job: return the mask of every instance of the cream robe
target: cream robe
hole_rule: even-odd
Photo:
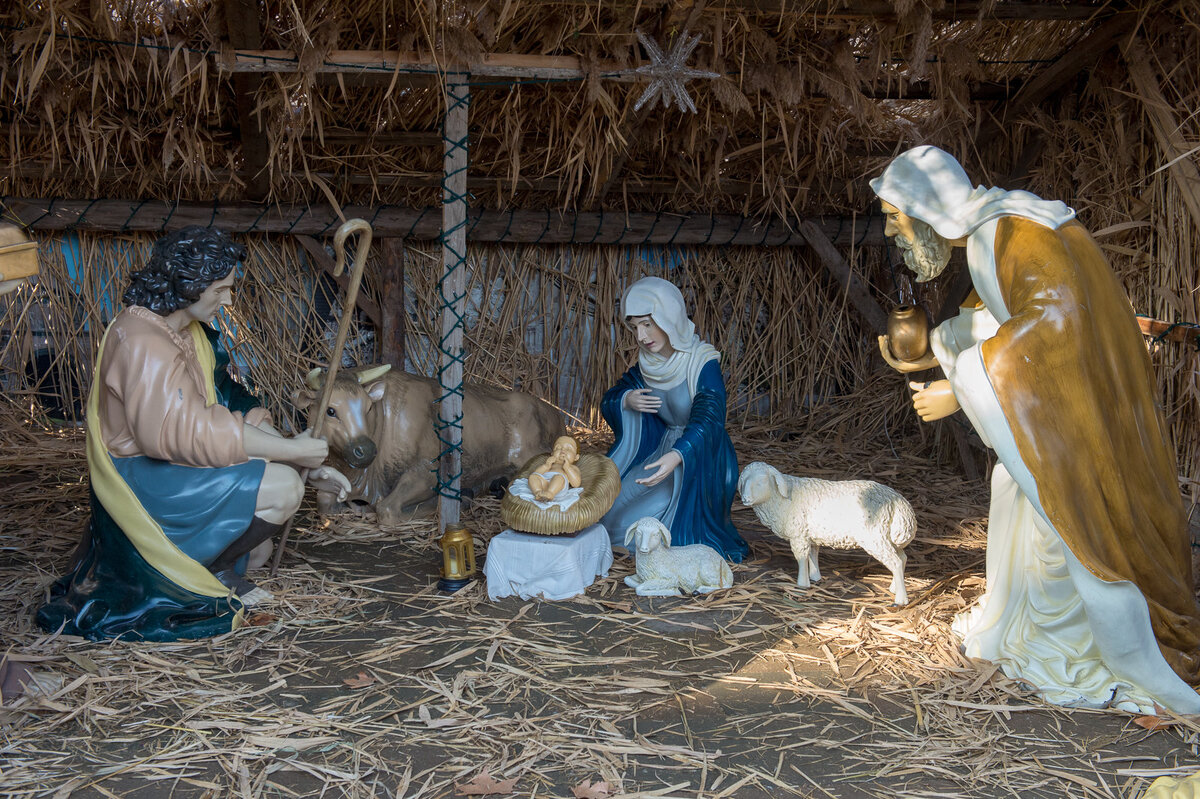
[[[1003,333],[1000,328],[1012,318],[998,272],[997,231],[1001,229],[1004,248],[1020,234],[1030,238],[1059,235],[1033,222],[1005,217],[979,225],[968,239],[968,264],[983,307],[969,309],[935,329],[932,346],[967,416],[1000,460],[993,473],[987,554],[987,593],[954,623],[968,655],[998,662],[1006,674],[1035,686],[1050,701],[1063,705],[1115,706],[1151,713],[1156,702],[1178,713],[1200,713],[1200,696],[1171,669],[1163,651],[1187,668],[1195,619],[1187,616],[1191,596],[1180,598],[1181,616],[1155,605],[1158,614],[1170,616],[1181,638],[1160,650],[1145,596],[1133,581],[1154,582],[1155,564],[1121,562],[1115,568],[1104,560],[1113,551],[1112,541],[1090,542],[1091,526],[1061,499],[1063,486],[1053,486],[1056,503],[1050,514],[1043,505],[1035,470],[1050,478],[1040,460],[1027,465],[1028,453],[1038,448],[1038,425],[1045,425],[1046,409],[1021,432],[1024,454],[1010,423],[1012,416],[1023,419],[1024,405],[1000,398],[1015,396],[1027,405],[1038,406],[1041,388],[1014,380],[1013,352],[987,351],[988,343],[1030,345],[1022,337],[1037,324],[1055,324],[1053,291],[1036,295],[1029,287],[1038,281],[1040,264],[1032,263],[1029,275],[1013,275],[1013,257],[1000,272],[1006,276],[1008,296],[1036,297],[1033,319],[1014,320]],[[1070,397],[1100,406],[1079,411],[1101,422],[1112,410],[1105,398],[1086,397],[1090,387],[1083,385]],[[1067,368],[1076,349],[1105,343],[1061,340],[1060,362],[1039,364],[1044,369]],[[1138,531],[1116,529],[1117,548],[1139,548]],[[1080,313],[1104,316],[1114,298],[1108,297]],[[1089,558],[1086,566],[1064,542],[1064,529]],[[1028,369],[1039,355],[1036,348],[1014,358]],[[1173,565],[1164,559],[1163,578],[1174,585]],[[1077,487],[1080,496],[1093,501],[1095,486]],[[1097,463],[1098,475],[1126,465]],[[1081,442],[1073,457],[1085,459],[1093,456]],[[1167,539],[1172,539],[1170,511],[1162,528]],[[1127,320],[1104,318],[1100,324],[1120,326]],[[1077,409],[1070,405],[1057,410],[1065,415]],[[1120,580],[1122,570],[1141,572]],[[1011,249],[1027,259],[1028,253],[1018,246]],[[1093,519],[1107,515],[1092,509]],[[1164,446],[1161,437],[1149,447]],[[1113,294],[1106,284],[1099,293]],[[1013,335],[1012,326],[1025,324]],[[1064,331],[1051,330],[1050,339]]]

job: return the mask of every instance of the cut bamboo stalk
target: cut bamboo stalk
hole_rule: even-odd
[[[1123,46],[1124,60],[1150,122],[1162,156],[1196,225],[1200,228],[1200,170],[1196,165],[1194,148],[1188,146],[1180,132],[1179,125],[1171,106],[1164,97],[1157,77],[1150,63],[1147,51],[1140,38],[1135,38]]]

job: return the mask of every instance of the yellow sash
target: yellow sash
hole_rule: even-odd
[[[166,536],[161,527],[144,508],[134,493],[118,473],[102,440],[99,421],[100,365],[107,336],[106,330],[97,358],[87,409],[87,457],[93,491],[103,506],[147,563],[171,582],[197,595],[223,599],[230,595],[230,589],[225,586],[201,564],[185,554]],[[192,322],[190,329],[204,376],[208,406],[217,401],[213,379],[214,353],[198,322]],[[231,627],[236,630],[243,622],[243,611],[237,610]]]

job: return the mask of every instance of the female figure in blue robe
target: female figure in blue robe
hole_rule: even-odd
[[[706,544],[732,561],[740,562],[750,550],[731,522],[730,511],[738,480],[737,459],[725,428],[726,392],[719,364],[720,353],[697,335],[678,288],[664,279],[649,277],[632,284],[622,298],[622,314],[637,336],[640,358],[603,397],[602,414],[614,431],[615,442],[608,455],[617,465],[622,479],[620,495],[602,520],[615,546],[623,546],[626,529],[641,517],[654,516],[670,530],[673,545]]]

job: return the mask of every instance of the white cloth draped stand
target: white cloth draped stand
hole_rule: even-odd
[[[540,598],[548,600],[562,600],[581,594],[600,576],[607,576],[613,561],[611,545],[606,529],[599,523],[572,535],[550,536],[523,533],[507,530],[492,538],[488,545],[484,569],[489,599],[494,600],[514,595],[523,599]]]

